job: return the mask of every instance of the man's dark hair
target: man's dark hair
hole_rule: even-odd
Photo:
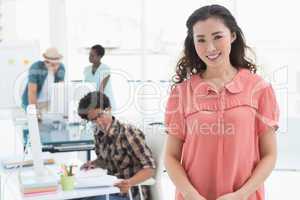
[[[88,120],[88,111],[91,109],[100,109],[104,110],[111,107],[109,98],[103,93],[96,91],[89,93],[80,100],[78,108],[78,113],[81,118],[84,119]]]
[[[91,49],[95,51],[97,55],[103,57],[105,55],[105,51],[104,47],[98,44],[91,47]]]

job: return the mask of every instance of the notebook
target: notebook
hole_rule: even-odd
[[[58,177],[53,175],[51,171],[46,168],[45,168],[46,170],[44,175],[42,176],[35,176],[34,177],[35,173],[33,170],[27,171],[21,171],[23,172],[19,174],[19,180],[21,187],[22,192],[23,190],[40,188],[46,188],[58,186]]]
[[[101,175],[103,176],[96,177],[78,178],[75,179],[75,188],[85,188],[102,187],[110,187],[114,185],[114,184],[118,182],[118,181],[117,177],[109,175]]]
[[[78,172],[75,176],[75,188],[82,188],[101,187],[107,187],[112,186],[118,181],[117,177],[109,175],[107,175],[107,170],[99,168],[97,168],[95,169],[88,170],[86,171],[82,170]]]
[[[98,177],[104,175],[108,174],[107,173],[107,170],[100,168],[94,168],[96,169],[85,170],[81,170],[76,173],[75,177],[78,178],[83,178],[94,177]]]

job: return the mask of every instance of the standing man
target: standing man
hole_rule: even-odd
[[[47,110],[48,102],[50,99],[50,88],[53,83],[62,82],[64,81],[65,73],[65,67],[61,62],[62,56],[56,48],[50,48],[43,54],[44,60],[42,61],[38,61],[32,64],[29,70],[28,77],[28,82],[24,91],[22,98],[22,105],[24,109],[30,104],[35,104],[41,113],[42,110]]]
[[[65,67],[61,62],[62,56],[56,48],[49,48],[43,55],[44,61],[38,61],[32,64],[29,70],[28,75],[28,81],[22,96],[22,106],[26,112],[27,105],[31,104],[35,104],[37,108],[38,114],[38,118],[40,118],[42,113],[48,111],[48,103],[50,99],[50,90],[52,83],[63,82],[65,77]],[[24,144],[26,144],[28,140],[28,129],[23,129]]]

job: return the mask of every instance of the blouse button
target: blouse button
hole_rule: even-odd
[[[219,122],[221,133],[222,135],[224,132],[224,117],[225,101],[225,94],[223,90],[220,95],[220,111]]]

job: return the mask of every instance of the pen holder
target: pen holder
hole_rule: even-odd
[[[61,182],[62,190],[65,191],[70,191],[74,189],[74,185],[75,181],[74,176],[61,176]]]

